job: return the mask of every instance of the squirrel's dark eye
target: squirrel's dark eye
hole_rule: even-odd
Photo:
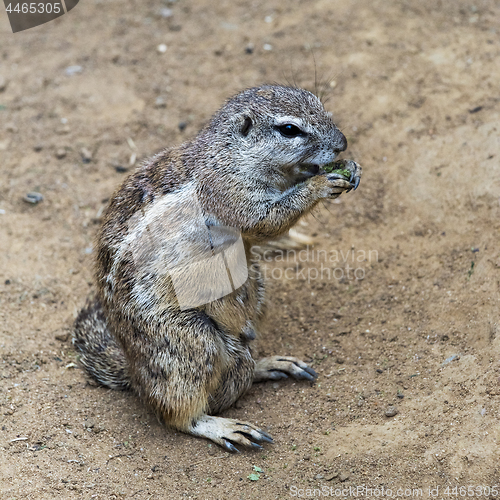
[[[278,131],[285,137],[289,138],[293,138],[299,136],[303,136],[307,134],[295,125],[291,124],[284,124],[282,125],[277,126]]]

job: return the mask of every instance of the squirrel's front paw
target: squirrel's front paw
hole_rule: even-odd
[[[317,373],[304,362],[294,357],[284,356],[273,356],[271,357],[263,358],[256,363],[254,374],[254,382],[269,380],[275,380],[283,378],[288,378],[289,375],[296,379],[304,379],[312,381],[318,377]]]
[[[226,418],[204,415],[192,422],[187,431],[193,435],[210,439],[232,453],[240,451],[232,443],[256,449],[262,449],[261,443],[265,442],[269,443],[273,443],[272,437],[264,431],[255,427],[248,423]]]
[[[346,192],[357,189],[361,180],[362,170],[361,166],[356,162],[352,160],[341,160],[341,161],[330,164],[328,170],[326,166],[323,168],[328,172],[325,176],[333,185],[336,189],[335,195],[340,187],[347,187]]]
[[[361,166],[356,162],[352,160],[341,160],[332,164],[331,163],[332,170],[324,168],[328,172],[326,176],[329,180],[334,181],[339,179],[344,180],[349,180],[350,186],[348,191],[357,189],[361,180],[362,170]]]
[[[316,191],[316,196],[320,199],[328,198],[332,199],[337,197],[344,192],[348,192],[357,189],[361,179],[362,169],[360,165],[352,160],[344,160],[323,166],[320,174],[313,177],[307,181],[311,187]]]

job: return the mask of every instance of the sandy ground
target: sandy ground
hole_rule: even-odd
[[[0,498],[37,499],[287,498],[314,494],[349,499],[356,487],[392,490],[393,495],[416,496],[421,488],[423,497],[458,498],[469,485],[468,496],[500,497],[500,330],[499,325],[500,231],[500,7],[498,2],[345,0],[235,1],[120,2],[86,0],[55,22],[13,35],[3,12],[0,21],[0,156]],[[249,420],[268,430],[276,440],[263,451],[230,455],[209,442],[167,430],[133,395],[96,387],[79,367],[69,339],[72,321],[92,287],[92,244],[102,207],[130,169],[131,155],[139,159],[194,135],[226,97],[240,89],[265,82],[291,82],[315,90],[315,72],[318,90],[326,90],[327,106],[350,141],[347,155],[365,166],[360,189],[324,205],[297,225],[300,231],[316,238],[315,247],[284,262],[269,261],[271,315],[260,342],[262,355],[291,354],[310,361],[320,375],[316,384],[288,381],[255,385],[225,416]],[[22,200],[32,190],[45,198],[34,206]]]

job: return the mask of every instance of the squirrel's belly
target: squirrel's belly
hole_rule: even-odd
[[[207,304],[203,308],[204,312],[215,322],[224,333],[238,339],[245,344],[247,344],[256,338],[259,328],[259,324],[263,317],[265,312],[264,307],[265,298],[264,293],[264,285],[259,275],[250,267],[247,280],[235,291]]]

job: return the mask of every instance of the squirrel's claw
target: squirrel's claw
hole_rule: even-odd
[[[313,369],[306,365],[307,366],[302,367],[307,373],[311,375],[313,379],[316,379],[318,377],[318,373]]]
[[[240,451],[229,441],[225,439],[222,439],[222,446],[228,451],[232,453],[240,453]]]
[[[252,439],[253,441],[262,442],[272,443],[274,442],[271,436],[263,430],[249,426],[249,424],[236,423],[236,425],[242,426],[241,430],[235,431],[245,436],[248,440]]]
[[[347,192],[356,190],[360,183],[361,178],[362,174],[362,169],[360,165],[356,162],[352,160],[346,160],[344,167],[352,172],[349,181],[352,186]]]

